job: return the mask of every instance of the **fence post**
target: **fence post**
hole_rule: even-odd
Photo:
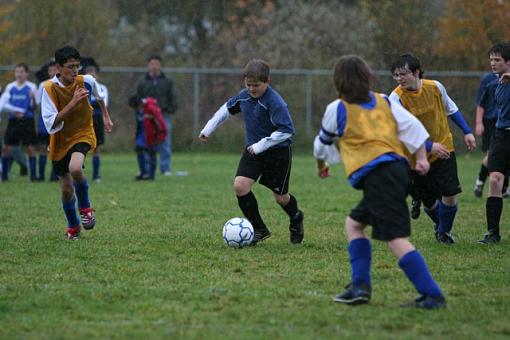
[[[199,127],[200,119],[200,76],[199,72],[195,71],[193,74],[193,115],[194,119],[193,126],[193,132],[194,136],[198,136],[200,125]]]
[[[306,135],[308,140],[311,140],[312,136],[312,82],[312,77],[310,73],[309,72],[306,76]]]

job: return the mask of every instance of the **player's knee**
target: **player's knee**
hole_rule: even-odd
[[[243,196],[247,194],[251,191],[251,186],[247,183],[245,181],[239,180],[236,179],[234,182],[234,189],[235,193],[238,197]]]
[[[276,194],[274,194],[275,201],[280,205],[284,206],[288,204],[290,198],[289,194],[282,195]]]
[[[490,172],[489,182],[491,186],[495,186],[498,185],[503,182],[504,178],[504,176],[502,173],[496,172],[492,172],[491,174]]]
[[[69,172],[73,178],[76,178],[82,176],[83,171],[81,166],[71,165],[69,167]]]

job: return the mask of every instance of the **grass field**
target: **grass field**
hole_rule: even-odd
[[[231,186],[239,155],[177,154],[173,162],[175,170],[187,170],[189,177],[158,177],[155,182],[133,182],[136,167],[134,155],[106,155],[103,160],[103,182],[90,184],[90,196],[99,222],[94,230],[82,233],[82,239],[74,242],[64,240],[65,220],[61,207],[58,186],[53,183],[31,183],[15,174],[8,183],[0,183],[0,339],[97,338],[288,338],[297,339],[354,337],[369,338],[481,338],[510,338],[509,308],[510,259],[509,208],[506,200],[502,218],[502,242],[494,247],[474,243],[485,232],[485,199],[476,199],[471,192],[480,158],[459,156],[458,162],[464,193],[460,195],[460,205],[453,232],[457,242],[453,247],[435,243],[431,222],[423,215],[413,225],[412,242],[420,249],[445,293],[449,304],[446,310],[428,311],[398,308],[399,304],[415,298],[416,294],[385,245],[380,242],[373,242],[373,295],[370,305],[355,307],[334,304],[331,298],[350,281],[350,268],[343,231],[344,219],[361,195],[349,187],[339,166],[332,169],[333,177],[323,181],[316,177],[312,156],[299,155],[294,158],[291,188],[305,213],[305,240],[301,246],[289,244],[288,221],[283,211],[276,206],[269,191],[258,185],[254,189],[264,218],[273,233],[272,237],[258,246],[237,250],[224,247],[221,235],[222,225],[228,218],[241,215]],[[86,170],[90,173],[90,158]]]

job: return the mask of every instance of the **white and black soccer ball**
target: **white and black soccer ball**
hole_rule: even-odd
[[[224,224],[223,229],[223,239],[226,245],[236,248],[240,248],[248,245],[252,242],[254,235],[254,230],[252,224],[245,218],[237,217],[230,219]]]

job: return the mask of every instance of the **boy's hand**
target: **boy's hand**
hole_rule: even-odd
[[[420,176],[426,175],[430,168],[430,166],[429,162],[425,159],[423,160],[417,160],[415,166],[415,170]]]
[[[318,176],[321,178],[326,178],[330,176],[329,165],[326,161],[322,160],[317,160]]]
[[[88,96],[89,92],[89,91],[84,88],[80,87],[78,87],[75,91],[73,95],[73,97],[71,101],[73,103],[73,107],[74,106],[80,101]]]
[[[501,83],[505,83],[510,82],[510,73],[505,73],[500,76],[500,81]]]
[[[23,118],[25,114],[24,112],[19,111],[14,113],[15,118]]]
[[[253,145],[251,145],[247,147],[247,151],[252,155],[256,154],[255,153],[253,147]]]
[[[202,142],[204,142],[208,140],[208,136],[207,136],[202,133],[200,133],[199,138]]]
[[[113,128],[113,123],[109,117],[106,118],[106,120],[103,116],[104,120],[104,128],[107,133],[111,133]]]
[[[433,143],[433,144],[432,148],[430,152],[434,155],[441,159],[447,159],[450,157],[450,153],[449,152],[444,145],[443,145],[439,143]]]
[[[471,133],[464,135],[464,140],[467,146],[469,151],[471,151],[475,149],[476,147],[476,141],[474,135]]]

